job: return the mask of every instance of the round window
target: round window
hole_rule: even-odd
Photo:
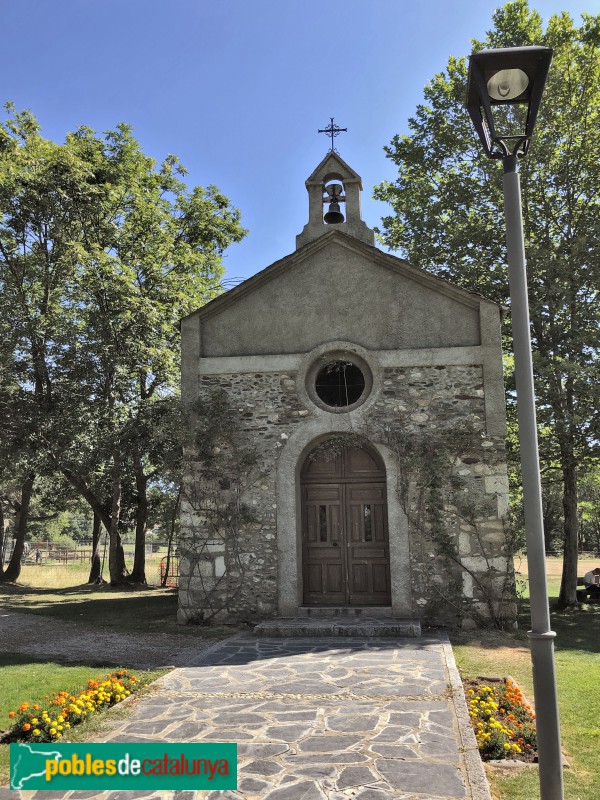
[[[336,408],[344,408],[355,404],[363,394],[366,385],[365,378],[360,368],[354,363],[347,361],[333,361],[320,369],[316,376],[315,389],[317,395],[325,405]]]
[[[373,386],[373,375],[367,360],[352,348],[340,347],[327,351],[312,355],[304,374],[304,383],[307,399],[319,408],[330,413],[344,413],[357,409],[370,397]]]

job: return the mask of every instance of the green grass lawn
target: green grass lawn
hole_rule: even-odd
[[[600,797],[600,605],[584,605],[579,610],[552,614],[552,626],[556,633],[556,661],[563,749],[571,765],[565,772],[566,799],[571,800],[593,800]],[[74,586],[60,589],[34,589],[22,586],[5,586],[0,588],[0,601],[6,608],[27,613],[42,614],[61,619],[82,621],[89,627],[174,633],[221,638],[232,633],[233,629],[174,625],[177,602],[174,590]],[[529,619],[528,595],[526,590],[522,597],[519,631],[515,633],[490,631],[454,632],[451,637],[458,666],[465,677],[500,677],[511,674],[529,697],[533,699],[531,663],[526,634]],[[24,701],[34,702],[50,692],[64,689],[82,690],[89,679],[106,672],[111,668],[65,665],[41,662],[27,656],[4,654],[0,659],[0,729],[8,727],[7,712]],[[496,800],[536,800],[539,796],[536,768],[528,768],[511,777],[490,769],[488,774]],[[553,600],[558,594],[560,570],[556,560],[549,560],[549,592]],[[0,783],[6,785],[8,769],[8,748],[0,745]],[[522,568],[526,580],[526,564]]]
[[[177,593],[171,589],[79,585],[57,589],[43,589],[20,586],[5,586],[0,588],[3,604],[16,611],[43,615],[67,621],[77,621],[93,627],[105,627],[139,631],[147,630],[172,632],[178,626],[174,623],[177,611]]]
[[[21,585],[0,585],[0,602],[4,610],[47,616],[66,621],[79,621],[88,629],[107,629],[141,633],[167,633],[200,638],[223,638],[235,632],[236,628],[176,625],[177,593],[172,589],[78,585],[64,586],[70,572],[62,570],[63,588],[37,588]],[[9,728],[8,712],[17,708],[23,702],[41,702],[47,694],[64,689],[74,693],[83,690],[90,678],[94,679],[114,670],[116,665],[106,665],[102,662],[91,665],[60,664],[41,660],[22,654],[0,653],[0,732]],[[9,751],[8,745],[0,745],[0,785],[8,786]],[[71,731],[71,739],[85,737],[86,733],[93,732],[101,725],[101,715]],[[146,673],[152,681],[162,674],[163,670]]]
[[[49,616],[67,621],[76,621],[84,623],[89,627],[105,628],[135,632],[166,633],[207,638],[222,638],[235,632],[231,626],[210,626],[178,625],[176,619],[178,602],[176,589],[168,588],[127,586],[123,587],[97,586],[84,584],[62,588],[35,588],[19,585],[0,585],[0,602],[5,609],[27,613]]]
[[[103,677],[115,669],[110,666],[93,666],[66,665],[45,661],[35,661],[30,657],[14,653],[0,653],[0,732],[7,730],[11,724],[7,714],[12,710],[16,711],[22,702],[37,703],[47,708],[45,697],[61,690],[65,690],[77,695],[87,687],[87,680]],[[9,744],[0,744],[0,785],[7,786],[9,778]],[[145,675],[150,680],[154,680],[166,671],[162,670],[143,673],[138,671],[137,676]],[[89,729],[95,724],[85,723],[80,729]],[[74,728],[73,735],[80,736],[82,731]]]
[[[569,800],[590,800],[600,795],[600,605],[584,605],[578,611],[552,612],[552,628],[557,634],[555,654],[563,751],[571,766],[564,771],[565,797]],[[521,603],[520,632],[516,634],[495,632],[466,634],[458,633],[451,637],[458,666],[464,676],[500,677],[511,674],[533,701],[533,688],[531,663],[526,634],[529,618],[529,602],[525,598]],[[497,770],[487,770],[496,800],[536,800],[539,796],[537,767],[520,771],[511,777]],[[558,594],[558,580],[550,575],[549,588],[552,604]]]

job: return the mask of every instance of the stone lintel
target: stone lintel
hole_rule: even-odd
[[[379,361],[382,367],[470,366],[483,364],[486,355],[482,346],[466,346],[462,347],[410,349],[404,350],[380,350],[371,352]],[[293,372],[297,371],[306,354],[296,354],[278,355],[267,355],[199,358],[199,371],[201,375],[216,375],[264,372]]]

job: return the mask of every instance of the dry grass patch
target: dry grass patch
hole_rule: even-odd
[[[18,581],[19,585],[31,588],[50,589],[59,589],[86,584],[90,570],[89,565],[75,563],[70,565],[57,564],[23,565]]]

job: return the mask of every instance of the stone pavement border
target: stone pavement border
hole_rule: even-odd
[[[211,647],[186,667],[177,669],[157,681],[155,693],[134,703],[128,720],[114,719],[102,739],[110,741],[238,741],[240,768],[238,791],[130,792],[0,792],[0,800],[188,800],[263,800],[386,800],[491,799],[467,710],[463,689],[447,634],[438,632],[419,639],[259,639],[240,633]]]
[[[492,800],[487,779],[470,719],[462,682],[454,657],[451,644],[445,631],[440,634],[450,682],[452,700],[458,725],[459,742],[464,762],[465,775],[471,791],[473,800]]]

